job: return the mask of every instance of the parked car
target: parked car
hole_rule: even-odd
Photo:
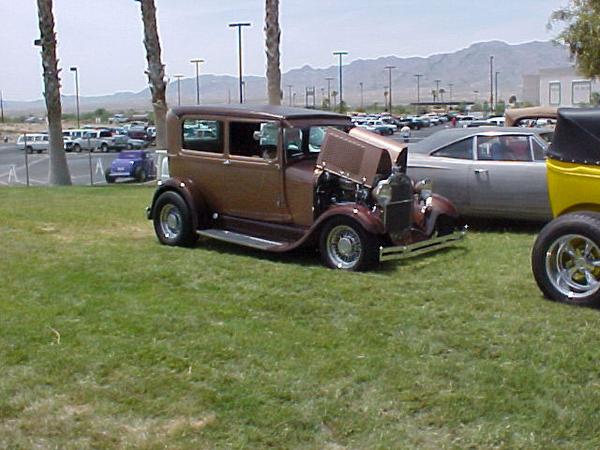
[[[49,139],[48,134],[44,133],[36,133],[38,134],[31,133],[33,134],[21,135],[17,140],[17,148],[20,150],[26,151],[29,153],[35,153],[33,152],[41,153],[44,151],[48,151],[49,145]]]
[[[331,268],[346,270],[366,270],[384,260],[401,258],[434,250],[462,238],[465,231],[458,227],[456,210],[447,199],[432,193],[428,179],[415,184],[406,174],[406,146],[353,126],[349,117],[329,112],[273,106],[236,105],[219,107],[177,107],[167,114],[167,132],[170,179],[159,184],[147,213],[161,244],[175,246],[190,246],[201,236],[277,253],[293,250],[301,246],[318,246],[324,263]]]
[[[516,127],[529,126],[531,120],[536,121],[539,119],[547,119],[556,120],[558,112],[556,107],[529,107],[527,108],[517,108],[507,109],[505,112],[505,126],[510,127]]]
[[[532,268],[535,279],[542,293],[549,299],[577,305],[600,305],[600,160],[598,149],[600,142],[600,109],[560,109],[553,142],[548,152],[547,166],[550,203],[555,218],[542,229],[535,242],[532,253]]]
[[[139,182],[143,182],[152,179],[156,178],[156,170],[153,159],[147,151],[141,150],[126,150],[120,152],[116,159],[111,162],[111,167],[106,169],[105,176],[107,183],[113,183],[120,178],[132,178]]]
[[[143,140],[147,140],[147,134],[146,127],[142,126],[132,126],[127,130],[127,134],[130,138],[134,139]]]
[[[91,129],[87,129],[78,137],[74,138],[72,148],[74,152],[81,152],[83,149],[92,152],[97,149],[105,153],[116,147],[111,131],[106,129],[101,129],[97,130]]]
[[[547,221],[552,218],[547,192],[545,158],[547,143],[540,135],[546,130],[515,128],[455,128],[442,130],[419,142],[409,146],[408,173],[412,178],[430,178],[436,187],[436,191],[453,202],[461,215],[474,217],[501,218]]]

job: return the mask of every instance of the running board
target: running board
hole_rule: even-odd
[[[219,240],[261,250],[273,250],[273,248],[279,247],[285,244],[285,242],[280,242],[272,241],[252,236],[221,229],[207,229],[203,230],[197,230],[197,233],[201,236],[207,237]]]

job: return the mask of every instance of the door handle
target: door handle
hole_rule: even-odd
[[[475,174],[485,174],[483,173],[487,174],[488,172],[488,170],[486,169],[474,169]]]
[[[230,165],[231,163],[231,161],[229,160],[225,160],[223,163],[223,165]]]

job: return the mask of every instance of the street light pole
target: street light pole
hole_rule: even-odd
[[[177,79],[177,83],[178,101],[178,106],[181,106],[181,90],[180,81],[182,77],[183,79],[183,75],[174,75],[173,77]]]
[[[342,112],[343,108],[343,88],[342,67],[342,60],[343,56],[349,55],[347,51],[337,51],[332,53],[334,54],[332,55],[339,56],[339,86],[340,112]]]
[[[396,66],[387,66],[384,68],[388,70],[389,78],[389,93],[388,95],[389,109],[391,115],[393,113],[392,108],[392,70],[396,68]]]
[[[420,103],[420,80],[423,76],[423,74],[415,74],[414,77],[416,78],[417,82],[417,102],[416,109],[417,115],[418,115]]]
[[[3,99],[3,95],[1,89],[0,91],[0,119],[1,123],[4,123],[4,116]]]
[[[189,62],[195,64],[196,74],[196,95],[197,103],[199,106],[200,102],[200,94],[199,73],[199,64],[205,62],[205,60],[203,59],[193,59]]]
[[[244,104],[243,93],[243,85],[242,62],[242,27],[247,27],[251,26],[251,23],[231,23],[228,27],[238,27],[238,50],[239,62],[238,60],[239,66],[239,96],[240,104]]]
[[[75,76],[76,92],[76,101],[77,123],[77,127],[79,130],[80,126],[80,112],[79,91],[78,69],[77,67],[70,67],[70,71],[74,72]]]
[[[335,79],[331,77],[327,77],[329,78],[326,78],[327,82],[327,91],[328,105],[328,109],[331,110],[331,81]]]
[[[490,111],[494,109],[494,89],[493,91],[494,85],[493,81],[494,75],[494,68],[493,70],[494,64],[494,56],[490,56],[490,103],[489,108],[490,106]]]

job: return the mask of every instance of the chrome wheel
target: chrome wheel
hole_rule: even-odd
[[[359,263],[363,250],[360,237],[356,230],[347,225],[338,225],[331,229],[327,236],[326,245],[326,250],[329,258],[336,267],[340,269],[352,269]]]
[[[547,275],[553,287],[563,295],[571,299],[577,299],[590,296],[600,290],[600,249],[596,243],[587,237],[577,234],[569,234],[560,237],[551,245],[546,253],[545,262]]]
[[[174,204],[166,204],[161,210],[159,219],[161,232],[166,239],[176,239],[181,234],[183,225],[183,220],[181,212]]]

